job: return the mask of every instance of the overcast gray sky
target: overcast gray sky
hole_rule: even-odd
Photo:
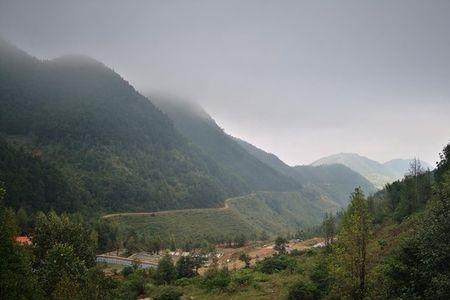
[[[382,161],[393,158],[418,156],[431,163],[437,160],[437,154],[450,139],[450,1],[379,0],[331,1],[186,1],[126,1],[0,0],[0,35],[37,57],[52,58],[69,53],[87,54],[112,67],[140,91],[163,91],[198,101],[227,132],[274,153],[291,165],[309,163],[323,156],[339,152],[355,152]]]

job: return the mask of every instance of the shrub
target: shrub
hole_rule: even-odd
[[[316,287],[313,285],[309,283],[299,280],[289,287],[288,296],[288,300],[312,300],[317,299],[316,294]]]
[[[297,249],[293,249],[290,253],[291,256],[301,256],[304,252],[301,251]]]
[[[315,265],[312,271],[311,270],[310,278],[313,284],[315,285],[322,295],[326,295],[328,293],[329,289],[332,279],[330,273],[329,275],[328,263],[326,259],[327,258],[321,258]]]
[[[182,277],[184,278],[177,279],[174,284],[177,286],[181,286],[182,287],[191,285],[193,283],[193,279],[192,278],[188,278]]]
[[[179,300],[183,294],[182,293],[178,288],[171,286],[163,286],[156,292],[153,298],[155,300]]]
[[[267,258],[262,261],[257,263],[257,270],[261,271],[263,273],[270,274],[278,272],[287,269],[291,271],[297,269],[297,263],[295,259],[286,255],[282,254],[283,255],[275,255],[269,258]]]
[[[127,266],[122,269],[121,274],[125,277],[127,277],[133,273],[135,269],[133,266]]]
[[[238,271],[233,273],[231,279],[232,283],[236,285],[237,286],[247,286],[253,283],[254,279],[254,273],[253,271],[248,269],[243,269],[245,270]]]
[[[212,291],[217,290],[222,291],[226,290],[229,285],[231,281],[231,278],[228,269],[217,270],[211,269],[213,270],[208,270],[205,274],[201,282],[201,286],[209,291]]]
[[[180,278],[189,278],[193,277],[197,275],[196,268],[196,262],[194,258],[190,256],[183,256],[177,261],[176,265],[177,277]]]
[[[176,278],[177,276],[177,272],[173,263],[172,258],[168,255],[166,255],[159,261],[157,269],[154,275],[154,277],[155,281],[159,284],[169,284],[173,282]]]

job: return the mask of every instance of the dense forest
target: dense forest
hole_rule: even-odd
[[[10,207],[16,210],[21,209],[28,211],[47,211],[52,210],[59,211],[74,212],[82,208],[81,196],[77,191],[71,190],[71,186],[65,180],[65,178],[61,172],[50,164],[41,160],[40,158],[27,153],[21,149],[16,149],[7,144],[5,140],[0,137],[0,181],[7,187],[9,192],[5,198],[5,204]]]
[[[347,203],[347,195],[356,186],[360,186],[368,193],[374,192],[374,187],[360,175],[344,167],[292,168],[279,161],[278,165],[265,160],[256,152],[225,133],[201,108],[175,103],[157,97],[153,99],[167,114],[162,112],[111,69],[88,57],[72,55],[45,61],[38,60],[0,39],[0,115],[1,161],[0,178],[9,192],[6,201],[17,209],[22,208],[30,212],[38,210],[64,212],[83,211],[88,214],[116,211],[154,211],[167,209],[222,206],[226,198],[246,195],[256,191],[295,191],[312,194],[312,200],[322,196],[343,206]]]
[[[193,146],[177,132],[168,118],[117,74],[102,64],[90,58],[79,56],[68,56],[48,61],[40,61],[0,39],[0,133],[10,145],[52,164],[72,190],[76,190],[86,210],[93,208],[106,211],[123,210],[155,210],[171,208],[220,206],[227,197],[248,192],[250,188],[236,176],[223,169]],[[65,205],[54,203],[45,205],[60,209]],[[8,185],[15,179],[4,178],[8,189],[15,189]],[[29,203],[23,202],[24,207],[34,207]],[[56,200],[50,197],[47,201]]]
[[[300,189],[301,183],[296,181],[268,165],[262,162],[249,153],[230,136],[224,132],[208,114],[198,105],[172,97],[166,96],[156,95],[150,97],[155,104],[173,120],[175,126],[182,134],[200,148],[201,150],[224,168],[237,175],[254,191],[261,190],[280,191]]]
[[[203,275],[198,275],[198,268],[202,263],[198,256],[188,256],[174,263],[169,256],[162,257],[156,269],[141,270],[135,267],[127,267],[114,276],[106,276],[93,262],[95,249],[104,243],[105,232],[98,225],[86,223],[80,216],[59,216],[52,212],[47,214],[39,213],[35,216],[31,230],[33,237],[33,246],[20,246],[13,239],[23,226],[17,226],[21,219],[19,214],[4,206],[5,189],[1,189],[0,199],[1,237],[0,243],[1,299],[134,299],[145,295],[157,299],[178,299],[183,295],[200,299],[222,299],[231,297],[237,299],[362,299],[448,299],[450,295],[450,258],[448,249],[450,238],[450,144],[445,147],[435,171],[431,172],[423,170],[412,164],[410,172],[404,179],[389,185],[374,196],[366,197],[359,187],[352,193],[348,207],[345,211],[334,216],[327,213],[322,226],[322,233],[326,243],[324,248],[288,251],[285,238],[280,237],[275,240],[276,254],[251,265],[249,256],[243,253],[240,258],[246,265],[245,269],[237,270],[222,269],[213,264]]]

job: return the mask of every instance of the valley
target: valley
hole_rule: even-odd
[[[180,300],[187,299],[448,299],[450,295],[450,258],[448,248],[450,241],[450,144],[445,144],[435,167],[417,159],[394,159],[382,163],[355,153],[341,153],[321,158],[308,165],[289,165],[277,156],[241,138],[229,135],[202,106],[175,96],[158,93],[142,93],[112,68],[93,58],[82,55],[66,55],[51,59],[38,59],[0,37],[0,299]]]

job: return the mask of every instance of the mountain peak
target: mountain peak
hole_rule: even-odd
[[[81,54],[67,54],[62,56],[61,56],[51,60],[52,62],[70,64],[90,64],[99,65],[105,67],[106,67],[104,64],[97,60],[89,56]]]
[[[399,177],[388,168],[382,164],[376,161],[360,155],[356,153],[340,153],[325,157],[315,161],[310,165],[315,166],[335,164],[342,164],[357,172],[366,178],[373,183],[376,187],[381,188],[387,183],[394,181]]]

